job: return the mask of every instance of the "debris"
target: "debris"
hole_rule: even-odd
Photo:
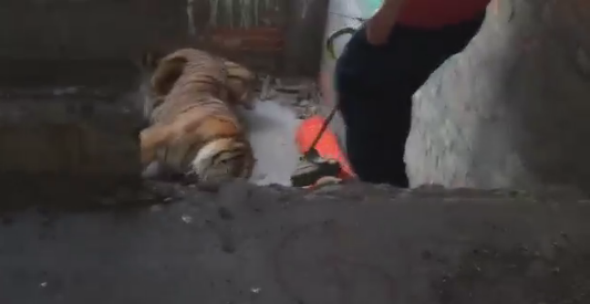
[[[261,289],[260,287],[253,287],[252,289],[251,287],[251,292],[256,294],[260,293]]]
[[[183,222],[187,223],[188,224],[192,223],[193,219],[190,215],[183,215],[181,218]]]
[[[262,82],[261,91],[259,97],[260,100],[263,101],[268,100],[270,95],[271,89],[272,91],[271,85],[272,79],[270,75],[265,75],[263,78]]]

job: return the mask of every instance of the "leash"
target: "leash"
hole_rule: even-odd
[[[315,148],[315,147],[326,130],[333,119],[339,107],[338,103],[336,101],[321,127],[320,131],[319,131],[307,152],[304,154],[306,158],[309,157],[319,157],[319,154]],[[333,60],[337,60],[334,48],[334,41],[341,36],[347,34],[353,35],[357,30],[357,29],[350,27],[345,27],[334,32],[328,36],[325,47],[329,54]],[[361,20],[363,20],[359,18],[355,18],[339,14],[337,14],[346,17]],[[330,12],[336,14],[338,13]]]
[[[338,109],[338,105],[336,103],[332,108],[329,114],[324,121],[319,131],[313,141],[308,150],[304,155],[305,158],[309,158],[312,159],[316,157],[319,157],[319,154],[315,147],[324,133],[327,129],[329,125],[336,113]]]

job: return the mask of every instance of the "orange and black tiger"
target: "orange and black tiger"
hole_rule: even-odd
[[[188,48],[176,51],[159,60],[153,72],[149,85],[152,96],[151,104],[146,106],[151,125],[140,133],[142,163],[146,166],[157,164],[159,170],[151,174],[178,173],[196,177],[199,184],[214,186],[234,178],[249,178],[255,162],[252,149],[247,137],[246,130],[228,101],[229,96],[227,83],[228,79],[227,70],[223,60],[203,51]]]

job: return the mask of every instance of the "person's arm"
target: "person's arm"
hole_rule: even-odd
[[[374,45],[380,45],[385,43],[395,23],[396,23],[398,14],[402,5],[406,0],[386,0],[372,18],[367,21],[366,28],[366,34],[368,42]]]

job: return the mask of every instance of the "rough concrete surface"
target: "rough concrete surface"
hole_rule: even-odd
[[[138,133],[143,122],[140,112],[128,101],[120,88],[65,86],[0,88],[0,145],[4,148],[0,149],[0,166],[3,172],[19,172],[25,174],[55,174],[60,173],[80,176],[96,174],[130,175],[135,174],[140,170],[139,155]]]
[[[309,304],[350,303],[472,304],[587,303],[590,299],[590,246],[588,240],[590,205],[575,194],[546,193],[535,196],[520,192],[459,190],[451,191],[433,187],[408,191],[385,187],[351,184],[342,189],[330,188],[311,193],[280,187],[261,188],[235,182],[222,188],[219,193],[197,193],[194,189],[160,184],[158,192],[168,192],[168,203],[136,208],[103,208],[73,213],[48,209],[4,215],[0,231],[0,302],[27,304],[56,303],[144,303],[304,303]]]
[[[567,185],[590,191],[590,146],[586,139],[590,137],[589,115],[590,111],[589,52],[590,6],[587,1],[525,1],[503,0],[492,3],[482,29],[463,53],[449,60],[416,95],[412,131],[407,143],[406,160],[412,186],[428,183],[442,184],[449,187],[506,188],[534,189],[551,185]]]
[[[0,91],[0,171],[0,192],[2,196],[1,208],[20,205],[12,199],[16,197],[34,199],[42,197],[49,200],[65,195],[72,197],[92,193],[106,193],[118,188],[140,186],[140,171],[138,133],[144,122],[124,91],[129,88],[107,84],[100,86],[66,85],[24,86],[1,86]],[[77,80],[85,78],[81,73]]]

